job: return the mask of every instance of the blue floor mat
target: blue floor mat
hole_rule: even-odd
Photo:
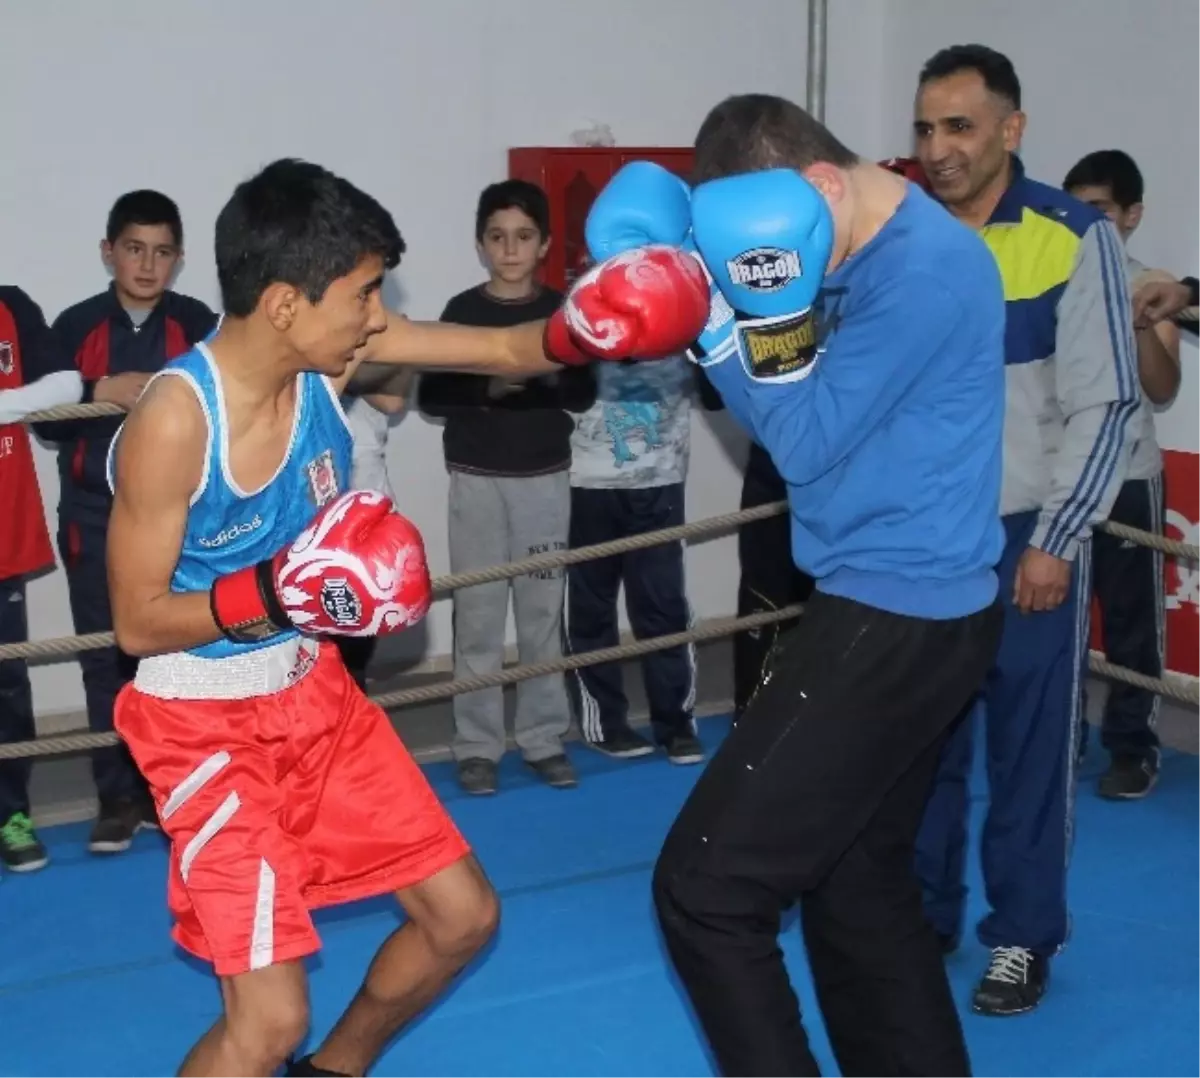
[[[649,901],[650,871],[664,834],[700,770],[670,766],[661,756],[620,764],[572,746],[582,784],[570,792],[547,789],[514,758],[503,762],[500,797],[477,799],[459,793],[449,764],[432,765],[428,772],[503,897],[504,919],[497,939],[444,999],[394,1043],[373,1070],[375,1075],[703,1075],[713,1071],[660,947]],[[987,956],[971,939],[947,962],[978,1075],[1196,1075],[1200,1033],[1198,972],[1198,760],[1168,752],[1157,789],[1145,802],[1115,804],[1099,800],[1093,791],[1103,757],[1095,748],[1081,776],[1071,889],[1074,930],[1068,950],[1054,962],[1051,990],[1038,1012],[1006,1021],[970,1015],[965,1004]],[[161,837],[141,834],[127,855],[105,859],[86,854],[87,827],[73,824],[44,832],[54,863],[40,874],[6,877],[0,887],[0,1001],[8,1028],[0,1058],[4,1075],[173,1074],[185,1052],[218,1012],[218,994],[210,975],[171,945],[164,901],[166,857]],[[326,948],[312,968],[313,1043],[328,1030],[353,993],[377,944],[399,921],[390,899],[319,912],[316,920]],[[836,1073],[815,1006],[798,934],[793,926],[782,940],[824,1073]],[[976,857],[970,880],[973,917],[982,906]],[[725,732],[725,720],[707,720],[701,732],[713,744]]]

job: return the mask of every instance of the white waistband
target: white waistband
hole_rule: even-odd
[[[274,693],[295,684],[311,670],[315,663],[319,644],[302,637],[293,637],[279,643],[241,654],[219,658],[206,658],[183,652],[152,656],[140,660],[133,684],[140,692],[163,699],[242,699]]]

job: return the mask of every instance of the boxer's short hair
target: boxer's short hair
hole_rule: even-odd
[[[709,113],[696,135],[692,182],[696,184],[734,174],[777,168],[803,169],[817,163],[828,163],[845,169],[856,165],[860,160],[819,121],[799,106],[784,98],[763,94],[746,94],[728,97]]]
[[[1069,171],[1063,182],[1063,188],[1069,191],[1084,187],[1103,187],[1108,189],[1114,203],[1122,209],[1127,209],[1144,201],[1144,181],[1142,173],[1133,158],[1122,150],[1111,149],[1095,151],[1084,156]]]
[[[390,214],[371,196],[321,166],[296,159],[280,159],[239,185],[217,218],[215,248],[218,277],[225,312],[233,317],[246,317],[255,309],[264,291],[273,283],[286,283],[300,289],[311,303],[318,303],[332,282],[352,272],[366,257],[379,256],[388,270],[396,266],[407,248]]]
[[[534,183],[517,179],[510,179],[489,185],[481,193],[477,206],[475,226],[476,241],[482,241],[490,217],[501,210],[514,208],[520,210],[535,223],[543,239],[549,238],[550,232],[548,199],[543,189]]]
[[[171,231],[176,247],[183,247],[183,229],[180,211],[174,200],[159,191],[147,189],[141,189],[124,193],[114,203],[110,210],[106,225],[106,240],[113,245],[125,230],[132,226],[165,226]]]
[[[919,75],[918,85],[923,86],[929,81],[948,77],[963,71],[974,71],[980,76],[989,92],[1008,102],[1013,109],[1021,109],[1021,85],[1013,64],[1007,56],[987,46],[979,44],[968,44],[951,46],[941,50],[926,62]]]

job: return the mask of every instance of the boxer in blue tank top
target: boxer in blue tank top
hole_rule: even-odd
[[[178,593],[207,592],[219,578],[273,556],[307,527],[316,512],[349,488],[352,440],[346,417],[328,377],[309,371],[297,375],[294,423],[283,460],[266,484],[248,492],[235,483],[229,464],[229,437],[221,377],[207,341],[167,364],[155,378],[179,377],[196,396],[208,428],[202,482],[193,495],[177,564],[171,579],[171,590]],[[255,641],[233,641],[225,637],[187,650],[198,657],[218,658],[274,645],[298,634],[293,627]],[[110,450],[110,483],[114,483]]]
[[[422,536],[378,491],[348,491],[352,442],[337,399],[360,363],[447,368],[510,379],[557,371],[560,364],[677,353],[704,325],[708,289],[694,260],[674,248],[638,252],[595,267],[547,321],[497,330],[409,322],[381,307],[380,284],[405,247],[389,214],[368,195],[316,165],[283,159],[238,186],[216,221],[216,260],[225,314],[216,334],[152,381],[120,431],[109,466],[115,501],[107,540],[116,642],[142,661],[117,703],[114,724],[150,787],[171,851],[167,893],[176,943],[211,966],[222,982],[224,1015],[189,1052],[180,1074],[365,1074],[390,1038],[444,988],[488,940],[497,922],[497,899],[466,843],[382,712],[353,682],[329,637],[372,636],[401,630],[423,618],[432,596]],[[320,949],[312,909],[393,893],[408,917],[381,945],[351,1006],[311,1057],[288,1059],[307,1032],[306,958]],[[653,291],[632,269],[653,262]]]

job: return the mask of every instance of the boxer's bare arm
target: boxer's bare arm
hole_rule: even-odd
[[[213,618],[207,592],[173,593],[169,585],[182,548],[191,497],[202,480],[207,443],[207,425],[193,392],[178,377],[157,378],[135,406],[123,428],[114,454],[115,492],[108,533],[107,560],[114,629],[118,645],[128,654],[140,657],[192,648],[219,639],[222,635]]]
[[[388,328],[370,339],[344,374],[333,384],[341,392],[361,363],[457,371],[463,373],[495,375],[516,380],[536,375],[561,371],[562,367],[546,356],[543,345],[545,320],[507,328],[479,328],[436,322],[414,322],[394,312],[388,312]]]

